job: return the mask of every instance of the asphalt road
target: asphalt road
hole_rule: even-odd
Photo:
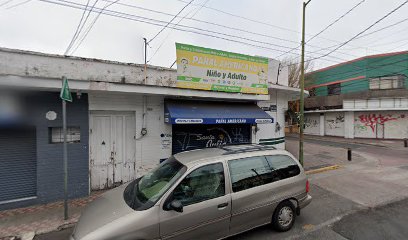
[[[407,226],[408,222],[408,199],[406,199],[401,201],[377,208],[363,211],[350,215],[342,219],[333,226],[333,230],[340,235],[347,239],[354,240],[379,240],[385,239],[389,240],[396,239],[408,239],[408,230]]]
[[[297,223],[291,231],[284,233],[276,233],[267,226],[259,228],[229,239],[283,239],[287,238],[292,239],[312,240],[319,239],[342,240],[381,240],[385,239],[390,240],[403,240],[407,239],[408,233],[408,229],[406,226],[408,222],[408,199],[377,208],[371,209],[361,209],[352,214],[345,216],[341,220],[328,225],[333,216],[339,215],[357,207],[353,204],[344,199],[334,196],[330,193],[325,192],[321,189],[316,189],[313,191],[323,191],[321,197],[309,209],[304,211],[301,216],[297,219]],[[73,228],[69,228],[58,232],[54,232],[43,235],[36,236],[34,240],[68,239]],[[332,200],[336,201],[330,204],[336,208],[319,207],[319,205],[328,203]]]
[[[297,217],[296,222],[292,230],[284,233],[277,233],[268,226],[261,227],[239,235],[229,238],[229,240],[248,239],[283,239],[296,236],[303,234],[307,230],[311,230],[320,226],[331,222],[339,216],[345,215],[350,212],[362,209],[361,206],[349,200],[329,191],[323,189],[313,184],[311,186],[311,194],[314,198],[312,202],[308,207],[304,209],[299,217]],[[69,228],[62,231],[39,235],[34,238],[36,240],[51,240],[58,239],[63,240],[68,239],[73,229]]]

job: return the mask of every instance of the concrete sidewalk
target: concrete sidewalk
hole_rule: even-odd
[[[64,229],[64,228],[73,226],[78,220],[82,209],[89,203],[101,195],[104,191],[97,191],[99,192],[94,192],[88,197],[69,201],[69,219],[64,221],[63,210],[63,201],[56,202],[47,204],[15,209],[0,211],[0,239],[32,239],[37,234],[49,232]]]

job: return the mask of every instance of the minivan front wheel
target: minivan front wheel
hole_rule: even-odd
[[[287,231],[291,229],[295,221],[296,216],[295,207],[292,202],[288,201],[284,201],[279,204],[276,208],[272,218],[272,224],[275,230],[282,232]]]

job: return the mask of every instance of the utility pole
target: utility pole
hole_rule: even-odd
[[[146,84],[147,80],[147,44],[148,46],[147,39],[145,38],[143,38],[144,42],[144,74],[145,72],[144,84]]]
[[[68,81],[66,77],[62,77],[62,85],[60,95],[60,97],[62,101],[62,106],[63,134],[63,156],[64,188],[64,220],[68,220],[68,166],[67,145],[67,126],[66,101],[71,102],[73,101],[68,84]]]
[[[301,61],[301,67],[300,86],[301,90],[300,95],[300,122],[299,143],[299,160],[302,166],[304,165],[303,150],[304,134],[304,64],[305,42],[305,15],[306,7],[309,3],[311,0],[306,1],[308,2],[303,2],[303,9],[302,30],[302,39],[301,46],[302,44]]]

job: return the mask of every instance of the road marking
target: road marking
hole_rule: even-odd
[[[307,224],[301,227],[303,228],[301,229],[306,230],[310,230],[314,228],[315,226],[312,224]]]
[[[312,169],[312,170],[305,171],[305,173],[309,175],[314,174],[315,174],[327,171],[334,170],[341,168],[341,166],[339,165],[331,165],[333,166],[324,167],[316,169]]]

